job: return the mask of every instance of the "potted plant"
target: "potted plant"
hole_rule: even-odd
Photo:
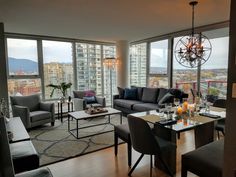
[[[60,85],[50,84],[46,86],[49,87],[53,88],[51,92],[50,97],[52,97],[54,93],[55,89],[58,90],[60,90],[62,94],[62,97],[60,99],[61,101],[65,101],[66,93],[67,93],[67,89],[69,89],[72,85],[72,83],[68,83],[62,82],[63,83],[58,84]]]

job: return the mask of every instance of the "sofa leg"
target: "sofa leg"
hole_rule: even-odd
[[[187,177],[187,171],[182,165],[181,173],[181,177]]]
[[[55,122],[51,122],[51,126],[54,126]]]

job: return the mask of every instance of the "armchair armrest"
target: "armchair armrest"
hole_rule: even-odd
[[[52,117],[50,118],[52,118],[52,122],[56,121],[55,120],[55,108],[54,103],[50,103],[40,102],[40,110],[42,110],[47,111],[52,113]]]
[[[74,110],[76,111],[80,111],[85,109],[86,105],[86,103],[84,99],[77,98],[73,98],[74,106]]]
[[[96,95],[96,99],[98,103],[102,105],[102,107],[106,107],[106,102],[105,97],[97,97]]]
[[[119,95],[117,94],[118,95],[113,95],[113,100],[118,99],[119,99]]]
[[[28,107],[16,105],[14,105],[12,106],[13,116],[16,117],[20,117],[23,123],[26,128],[26,129],[31,127],[30,116],[30,112]]]

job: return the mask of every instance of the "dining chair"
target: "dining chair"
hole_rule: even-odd
[[[150,155],[150,176],[152,176],[152,156],[155,155],[160,161],[168,175],[172,177],[173,175],[162,156],[162,152],[164,151],[168,151],[170,149],[174,146],[176,146],[174,144],[170,142],[160,138],[154,135],[150,127],[146,121],[140,118],[134,117],[132,115],[128,115],[128,123],[130,131],[131,141],[133,148],[138,152],[142,154],[140,156],[134,165],[131,169],[128,174],[130,176],[137,166],[145,154],[146,155]]]
[[[218,139],[220,139],[220,131],[224,136],[225,134],[225,119],[220,119],[222,120],[218,120],[216,125],[215,128],[215,129],[217,132]],[[226,99],[217,99],[213,104],[214,107],[225,108],[226,108]]]

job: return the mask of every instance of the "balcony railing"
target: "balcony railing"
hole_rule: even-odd
[[[204,95],[211,94],[213,88],[216,93],[217,93],[218,97],[222,98],[226,98],[227,90],[227,81],[223,80],[209,80],[205,81],[201,81],[200,84],[200,90],[203,96]],[[197,81],[188,81],[184,82],[176,82],[174,87],[182,89],[184,92],[188,93],[191,93],[190,89],[197,90]],[[190,98],[192,95],[190,94]]]

